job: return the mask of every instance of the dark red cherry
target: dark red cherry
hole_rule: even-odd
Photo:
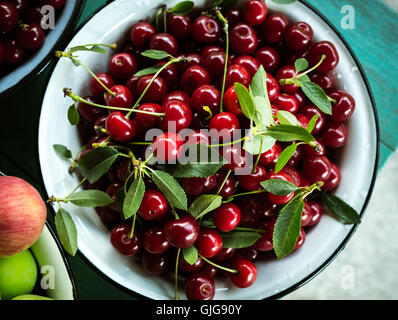
[[[152,254],[148,252],[144,251],[143,255],[142,256],[142,265],[145,271],[152,275],[157,276],[159,276],[164,273],[168,269],[169,263],[169,259],[168,255],[164,254]]]
[[[206,112],[202,107],[209,107],[213,114],[219,112],[221,95],[219,90],[215,87],[211,85],[207,84],[199,87],[194,91],[191,97],[191,107],[199,112]]]
[[[339,62],[339,55],[336,48],[332,42],[326,41],[321,41],[312,46],[310,50],[309,57],[309,61],[312,66],[316,65],[321,59],[322,55],[326,56],[325,60],[318,66],[317,70],[323,72],[330,72],[336,68]]]
[[[261,154],[260,159],[260,164],[268,168],[272,166],[274,164],[278,151],[278,146],[276,143],[274,146],[265,152]]]
[[[77,105],[77,109],[79,113],[80,116],[90,123],[94,123],[100,116],[105,114],[106,113],[105,109],[99,108],[86,103],[80,102]],[[96,103],[97,102],[92,96],[88,96],[83,99],[85,100],[92,103]]]
[[[243,15],[244,19],[249,25],[253,26],[257,26],[263,23],[265,20],[267,16],[268,10],[267,6],[264,1],[258,0],[249,0],[244,4],[243,9]]]
[[[2,43],[0,39],[0,63],[2,63],[5,57],[5,51],[3,43]]]
[[[258,46],[258,39],[255,31],[252,27],[248,25],[243,23],[239,23],[233,27],[230,31],[230,43],[231,49],[235,52],[240,55],[246,54],[247,55],[254,53]]]
[[[12,3],[8,1],[0,1],[0,33],[8,33],[12,31],[17,27],[19,20],[19,13],[15,5]]]
[[[145,249],[150,253],[155,254],[159,254],[164,253],[169,249],[170,245],[165,236],[164,230],[162,228],[158,227],[152,227],[145,230],[145,231],[143,235],[143,244]]]
[[[104,88],[95,78],[91,78],[90,81],[90,85],[89,83],[90,90],[93,96],[97,98],[103,98],[104,94],[106,90]],[[108,88],[114,87],[115,83],[113,79],[109,74],[105,73],[98,73],[97,72],[96,77]]]
[[[190,94],[192,94],[196,89],[202,85],[211,83],[210,82],[210,75],[207,70],[203,67],[199,65],[195,65],[190,67],[182,74],[180,81],[180,85],[182,89],[182,90],[186,91]]]
[[[270,43],[277,43],[283,40],[287,29],[289,25],[289,23],[285,16],[281,14],[271,14],[266,20],[263,26],[263,34],[264,40]]]
[[[137,229],[134,229],[134,234],[132,238],[130,238],[131,226],[124,224],[116,226],[112,231],[110,238],[112,244],[122,255],[131,256],[138,254],[142,248],[142,240],[140,235]]]
[[[305,241],[306,235],[306,234],[303,228],[301,228],[300,231],[299,236],[296,243],[294,250],[296,250],[302,247]]]
[[[149,44],[149,48],[153,50],[159,50],[164,51],[168,53],[173,56],[177,55],[178,49],[178,43],[174,36],[170,34],[164,33],[158,33],[151,37]]]
[[[323,142],[319,138],[314,141],[316,143],[317,147],[316,149],[313,147],[307,144],[303,145],[303,153],[304,157],[308,158],[309,157],[321,155],[325,155],[326,153],[326,148]]]
[[[133,45],[139,48],[142,48],[148,45],[151,38],[156,34],[156,30],[155,29],[152,25],[147,22],[143,21],[137,23],[131,28],[130,33],[130,40]]]
[[[206,262],[200,257],[198,257],[198,258],[194,264],[189,264],[185,259],[183,255],[180,255],[180,257],[178,263],[179,268],[187,272],[196,272],[202,269]]]
[[[236,130],[240,127],[238,118],[232,113],[228,112],[223,112],[216,115],[211,119],[209,125],[209,129],[213,131],[210,132],[211,136],[218,137],[218,140],[224,142],[230,141],[233,137]]]
[[[216,185],[214,189],[218,191],[221,188],[221,192],[220,190],[219,195],[223,197],[223,198],[227,198],[231,196],[235,191],[236,180],[232,174],[230,174],[228,178],[225,181],[226,175],[227,174],[223,171],[219,172],[217,172],[216,177]],[[221,187],[222,185],[223,183],[223,185],[222,189]]]
[[[292,94],[296,97],[296,98],[299,104],[299,108],[302,108],[307,105],[307,98],[302,92],[298,91]]]
[[[249,162],[249,155],[244,149],[237,145],[229,145],[231,146],[226,146],[222,148],[222,152],[221,152],[223,157],[227,163],[228,164],[225,164],[223,168],[227,170],[238,171],[242,169],[246,169],[246,166],[251,167]],[[248,170],[251,168],[247,168]]]
[[[177,68],[175,64],[172,64],[168,66],[158,75],[166,82],[168,88],[169,87],[173,87],[175,83],[177,83],[179,75],[178,74]],[[160,66],[160,67],[166,64],[166,63],[167,62],[163,61],[158,63],[154,66]]]
[[[200,272],[214,279],[217,275],[219,270],[218,268],[207,263],[205,263],[203,267],[200,270]]]
[[[287,31],[286,30],[285,41],[289,48],[294,51],[303,51],[308,48],[311,44],[313,39],[313,34],[314,36],[313,30],[310,25],[304,22],[297,22],[289,27]]]
[[[131,54],[127,53],[118,53],[113,55],[109,61],[108,68],[109,74],[114,78],[120,80],[125,80],[137,72],[137,65],[135,59]]]
[[[227,71],[225,84],[226,88],[228,88],[232,86],[237,82],[247,87],[249,87],[249,86],[251,82],[251,77],[249,73],[245,68],[240,65],[232,65]]]
[[[241,108],[238,97],[237,97],[234,86],[230,86],[224,95],[224,105],[227,111],[231,112],[237,116],[241,116],[243,114]]]
[[[267,171],[262,166],[258,165],[257,166],[255,172],[253,172],[247,175],[242,175],[238,176],[238,179],[240,184],[245,190],[249,191],[253,191],[262,189],[260,182],[266,180],[267,176]]]
[[[327,93],[334,89],[335,83],[334,77],[330,74],[317,71],[313,72],[309,75],[309,76],[312,82],[316,83],[317,84]]]
[[[213,278],[206,274],[199,272],[190,274],[186,280],[185,285],[185,292],[188,300],[213,300],[215,293],[215,284]]]
[[[106,129],[109,135],[115,140],[119,142],[127,142],[131,140],[135,136],[136,132],[136,124],[131,120],[127,119],[123,113],[119,111],[115,111],[108,115],[106,122]]]
[[[327,191],[335,189],[340,184],[341,180],[341,173],[339,168],[335,163],[331,162],[331,173],[329,179],[325,181],[324,185],[322,187],[323,190],[327,190]]]
[[[166,82],[160,77],[159,76],[154,79],[151,85],[146,92],[143,98],[143,101],[148,102],[156,102],[156,103],[160,102],[168,90]],[[139,96],[141,96],[153,78],[155,76],[151,75],[145,75],[147,76],[143,76],[138,80],[137,85],[137,92]]]
[[[175,64],[177,67],[179,73],[181,74],[183,73],[189,68],[197,65],[204,66],[204,59],[200,54],[194,53],[190,53],[186,54],[181,54],[176,57],[179,58],[184,58],[184,60],[180,62]]]
[[[304,204],[304,207],[301,216],[301,227],[303,227],[307,226],[310,222],[312,217],[312,213],[311,208],[306,201]]]
[[[219,46],[215,45],[207,45],[202,49],[200,54],[203,59],[206,59],[209,54],[216,52],[221,52],[225,53],[225,49]]]
[[[222,238],[218,231],[214,229],[201,229],[196,244],[198,250],[201,255],[206,258],[211,258],[215,256],[221,251],[223,244]]]
[[[123,184],[120,182],[117,182],[110,184],[106,190],[106,193],[111,197],[114,202],[113,203],[109,205],[109,208],[115,211],[118,211],[115,200],[117,192],[123,187]]]
[[[280,89],[278,81],[270,74],[268,72],[266,81],[267,85],[267,88],[269,99],[272,102],[276,100],[280,92]]]
[[[216,179],[215,175],[205,178],[186,178],[182,179],[182,186],[187,194],[193,195],[194,196],[198,196],[202,194],[208,193],[214,189],[216,185]]]
[[[196,219],[190,215],[186,215],[176,220],[171,220],[166,223],[164,228],[167,239],[172,246],[179,248],[189,248],[195,243],[198,238],[199,234],[199,225]]]
[[[191,35],[192,25],[190,17],[187,15],[183,15],[169,14],[167,20],[167,28],[169,33],[179,40],[185,39],[189,37]]]
[[[133,101],[133,97],[130,91],[127,87],[120,85],[116,85],[110,88],[110,89],[114,94],[115,95],[111,95],[108,91],[106,94],[106,104],[109,106],[113,107],[130,109],[132,106]]]
[[[182,153],[183,149],[184,140],[176,133],[171,132],[167,132],[156,137],[152,145],[153,152],[156,157],[160,160],[166,162],[175,162]]]
[[[236,64],[241,66],[245,68],[248,72],[251,77],[253,77],[257,71],[260,66],[260,62],[254,57],[247,55],[242,55],[240,56],[239,56],[233,60],[233,64]]]
[[[24,14],[29,7],[29,1],[27,0],[15,0],[11,1],[13,2],[16,8],[20,14]],[[62,1],[65,2],[65,1],[66,0]]]
[[[273,248],[273,246],[272,241],[269,240],[267,235],[265,234],[263,234],[255,243],[253,246],[254,249],[261,252],[267,252],[272,250]]]
[[[133,75],[126,81],[125,85],[130,91],[134,97],[137,97],[138,95],[137,88],[137,84],[140,78],[140,77],[135,76]]]
[[[305,115],[310,120],[316,115],[318,115],[318,119],[314,128],[312,132],[314,136],[318,135],[323,129],[326,123],[326,116],[319,108],[314,105],[308,105],[300,109],[300,113]]]
[[[224,73],[226,55],[224,51],[220,51],[218,52],[214,51],[207,55],[204,61],[204,63],[207,69],[211,76],[215,79],[220,79]],[[229,56],[228,58],[228,67],[231,66],[232,62],[231,58]]]
[[[308,128],[309,120],[307,116],[303,114],[298,113],[296,114],[295,115],[297,120],[300,126],[306,129]]]
[[[5,38],[4,41],[4,60],[7,64],[14,65],[18,65],[22,63],[26,58],[27,56],[27,52],[20,47],[17,43],[15,39]]]
[[[285,196],[278,196],[271,193],[268,193],[268,197],[271,202],[278,205],[282,205],[288,203],[294,196],[294,192],[292,192],[292,193]],[[290,182],[290,183],[294,183],[294,181],[292,177],[287,173],[283,171],[281,171],[277,173],[273,170],[269,172],[267,176],[267,180],[270,179],[278,179]]]
[[[353,97],[349,94],[341,90],[336,90],[338,91],[330,92],[329,97],[337,101],[333,103],[332,112],[332,116],[331,116],[333,120],[341,122],[348,120],[352,115],[355,109],[355,101]]]
[[[154,190],[146,190],[140,206],[138,212],[141,218],[145,220],[157,220],[161,218],[161,217],[165,215],[168,209],[168,203],[166,199],[162,193],[158,191]]]
[[[236,249],[234,248],[222,248],[218,254],[214,257],[214,260],[219,261],[227,261],[231,259],[234,255],[236,251]]]
[[[24,22],[28,23],[36,23],[40,24],[45,14],[41,13],[41,6],[34,6],[32,7],[27,8],[26,12],[24,12]]]
[[[166,102],[173,100],[179,100],[184,102],[188,105],[190,105],[190,96],[184,91],[180,90],[176,90],[174,91],[168,92],[164,97],[162,101],[163,106]]]
[[[234,261],[231,267],[239,272],[237,273],[230,273],[229,276],[230,279],[235,286],[239,288],[246,288],[250,286],[255,282],[257,275],[257,270],[255,265],[250,261],[246,259],[241,258],[239,258]]]
[[[163,105],[163,111],[166,115],[162,118],[159,118],[159,126],[165,131],[179,132],[183,129],[188,128],[191,123],[192,119],[192,112],[190,107],[185,102],[178,100],[170,100]]]
[[[16,36],[17,42],[23,49],[33,51],[40,49],[43,46],[45,38],[45,34],[38,23],[32,23],[28,25],[23,25],[18,28],[16,32]]]
[[[284,110],[294,114],[299,110],[299,105],[297,100],[295,96],[283,93],[278,95],[274,102],[274,103],[279,110]]]
[[[292,177],[293,184],[297,186],[300,186],[301,184],[301,176],[299,172],[298,172],[296,168],[289,163],[283,168],[283,170],[282,171],[288,174]]]
[[[294,66],[288,65],[279,69],[276,74],[276,78],[279,82],[282,79],[289,79],[293,78],[296,74],[296,70]],[[285,84],[280,87],[283,92],[288,93],[296,93],[299,88],[298,86],[291,84]]]
[[[194,145],[201,144],[208,145],[210,141],[210,136],[207,130],[193,130],[195,131],[190,130],[186,136],[185,139],[185,144],[190,145]]]
[[[345,145],[346,142],[348,137],[348,132],[347,127],[343,124],[345,123],[334,121],[335,120],[330,120],[326,125],[322,133],[322,139],[324,143],[327,147],[334,148],[339,148]]]
[[[315,156],[313,157],[305,158],[303,162],[303,173],[310,183],[315,183],[321,181],[326,181],[330,178],[331,172],[331,164],[326,156]]]
[[[145,128],[153,128],[156,124],[158,120],[159,117],[153,115],[141,113],[137,113],[135,118],[136,124]],[[155,113],[162,113],[163,109],[160,105],[153,103],[146,103],[141,105],[138,109],[138,110],[143,111]]]
[[[268,72],[273,72],[278,66],[280,62],[280,58],[278,53],[274,48],[266,46],[261,48],[257,50],[254,56],[259,62],[259,63],[263,65],[264,69]]]
[[[239,208],[236,204],[232,203],[224,204],[215,211],[214,212],[212,218],[214,223],[218,230],[223,232],[227,232],[231,231],[237,227],[241,219],[241,212]]]
[[[311,209],[311,219],[307,226],[308,227],[316,225],[320,220],[322,216],[323,210],[321,204],[315,201],[309,201],[307,202]]]
[[[221,32],[220,26],[217,20],[207,16],[199,16],[194,22],[192,26],[192,34],[193,38],[197,43],[202,44],[210,44],[215,43],[219,40]]]

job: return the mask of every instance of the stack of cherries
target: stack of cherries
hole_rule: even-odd
[[[41,24],[44,15],[41,10],[43,6],[48,5],[52,6],[56,10],[61,10],[64,6],[67,0],[10,0],[6,1],[0,1],[0,76],[11,71],[17,66],[21,64],[28,59],[31,55],[42,47],[45,41],[46,31],[42,29]]]
[[[226,56],[226,40],[221,21],[214,16],[198,14],[183,15],[167,14],[167,32],[158,32],[150,22],[140,21],[132,26],[128,43],[110,59],[107,72],[96,75],[115,94],[111,95],[93,78],[89,84],[91,95],[86,100],[114,107],[129,109],[143,92],[154,75],[134,76],[137,71],[155,65],[164,65],[167,61],[156,61],[140,55],[146,49],[162,50],[175,57],[185,57],[186,61],[169,65],[153,82],[147,91],[138,109],[151,112],[164,113],[163,118],[139,113],[131,119],[126,118],[125,113],[117,111],[111,112],[82,103],[77,106],[82,119],[88,146],[109,139],[122,143],[142,140],[147,130],[153,128],[167,129],[168,122],[176,122],[175,132],[167,132],[155,138],[157,145],[166,150],[166,160],[178,158],[178,150],[184,142],[177,132],[186,128],[194,129],[197,143],[209,144],[209,137],[198,130],[205,129],[225,130],[232,134],[235,130],[248,128],[251,123],[243,116],[233,84],[238,82],[248,87],[257,69],[263,65],[267,73],[267,88],[274,115],[280,110],[288,111],[295,115],[301,126],[306,127],[313,116],[319,115],[312,133],[321,147],[317,150],[305,144],[299,146],[283,170],[275,174],[275,163],[286,144],[278,143],[262,155],[254,172],[246,175],[227,175],[228,171],[242,167],[248,157],[256,158],[246,152],[240,143],[226,146],[223,153],[235,154],[231,161],[213,176],[206,178],[187,178],[179,180],[190,201],[201,195],[218,193],[226,200],[237,193],[251,192],[262,189],[260,182],[269,179],[282,179],[301,187],[307,187],[316,182],[324,181],[323,190],[332,190],[340,184],[341,176],[338,165],[331,160],[347,140],[347,129],[344,122],[349,119],[355,109],[355,101],[349,94],[336,88],[332,72],[340,60],[334,45],[329,41],[314,42],[312,27],[305,22],[290,23],[283,14],[268,12],[266,4],[260,0],[248,0],[241,9],[233,8],[223,13],[229,24],[230,56]],[[165,197],[150,180],[145,180],[146,191],[138,213],[140,224],[136,224],[133,237],[129,237],[131,224],[123,223],[116,204],[96,209],[102,220],[111,230],[111,242],[120,253],[127,256],[139,255],[143,268],[152,275],[162,275],[173,269],[177,248],[197,247],[200,257],[192,266],[181,255],[179,259],[180,276],[184,274],[186,294],[189,299],[212,299],[215,292],[214,278],[218,275],[228,276],[237,287],[244,288],[254,283],[257,273],[254,261],[264,254],[273,254],[272,236],[276,218],[281,207],[292,199],[293,195],[279,196],[267,193],[251,194],[239,197],[210,213],[215,228],[201,228],[196,219],[179,211],[180,219],[175,218]],[[311,103],[295,84],[280,85],[279,80],[292,78],[297,74],[293,63],[299,58],[306,58],[312,66],[319,62],[322,55],[327,56],[317,70],[310,73],[310,79],[321,87],[333,101],[333,115],[327,116]],[[223,248],[221,232],[230,232],[238,226],[263,230],[261,238],[251,247],[240,249]],[[131,162],[127,158],[113,165],[107,176],[91,187],[104,190],[114,198],[128,176],[131,168]],[[319,222],[322,216],[322,208],[319,202],[310,200],[305,202],[301,223],[302,228],[295,249],[304,245],[306,231]],[[228,63],[224,96],[221,97],[225,59]],[[145,147],[130,146],[135,154],[144,154]],[[237,273],[221,271],[214,265],[220,265],[234,269]],[[222,136],[221,142],[228,142],[231,136]],[[223,100],[224,110],[220,112],[220,101]]]

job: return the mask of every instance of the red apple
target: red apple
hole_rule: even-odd
[[[46,207],[38,191],[27,182],[20,178],[9,176],[0,176],[0,258],[12,256],[29,248],[39,237],[43,229],[47,213]]]

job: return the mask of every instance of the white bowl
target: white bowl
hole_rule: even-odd
[[[362,214],[369,199],[372,189],[377,167],[378,143],[378,131],[376,113],[371,94],[361,67],[344,41],[325,19],[305,3],[299,2],[284,6],[268,1],[268,5],[271,10],[284,13],[292,21],[306,21],[314,28],[315,40],[329,40],[335,44],[340,55],[340,62],[336,72],[337,86],[349,92],[356,100],[357,108],[349,124],[349,138],[340,162],[343,179],[337,191],[337,195],[343,198]],[[305,245],[301,249],[280,261],[273,260],[257,263],[258,271],[258,280],[248,289],[238,289],[231,286],[229,282],[218,281],[215,299],[260,299],[272,297],[279,297],[297,288],[322,270],[337,254],[344,246],[356,227],[342,224],[330,216],[325,215],[319,224],[308,233]],[[39,154],[44,183],[49,195],[66,196],[76,185],[78,181],[75,177],[68,174],[68,164],[57,157],[52,148],[53,144],[66,144],[75,154],[81,147],[77,130],[69,124],[66,118],[67,109],[72,100],[63,98],[62,88],[70,87],[81,95],[88,94],[89,75],[81,68],[74,67],[70,61],[62,60],[55,67],[43,100],[39,134]],[[111,245],[109,239],[109,232],[102,223],[93,209],[85,209],[68,206],[67,209],[72,215],[78,230],[78,244],[80,252],[99,270],[111,280],[133,292],[154,299],[172,299],[174,290],[172,282],[146,274],[139,264],[132,262],[131,258],[122,257]],[[112,43],[118,41],[128,30],[134,22],[153,16],[157,7],[162,3],[172,6],[180,0],[161,1],[157,0],[116,0],[97,12],[78,32],[67,47],[90,43]],[[80,58],[97,73],[107,69],[107,59],[102,55],[87,53],[79,53]],[[196,6],[204,6],[205,0],[195,0]]]

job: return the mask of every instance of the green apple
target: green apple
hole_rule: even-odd
[[[10,300],[55,300],[50,298],[37,295],[27,294],[28,295],[23,295],[15,297],[12,299]]]
[[[13,256],[6,258],[0,258],[0,290],[1,298],[7,300],[17,296],[31,293],[37,281],[38,273],[36,262],[33,256],[29,250],[27,250]]]

